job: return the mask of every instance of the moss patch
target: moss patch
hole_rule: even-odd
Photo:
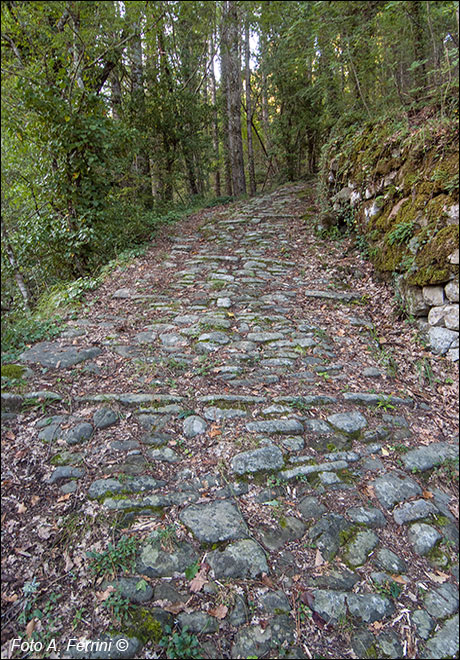
[[[151,642],[158,643],[162,637],[163,633],[163,626],[154,613],[150,612],[147,608],[132,608],[129,615],[130,621],[129,627],[122,631],[127,637],[136,637],[145,644]]]
[[[5,364],[1,366],[1,377],[6,378],[13,379],[22,379],[26,371],[26,367],[16,364]]]

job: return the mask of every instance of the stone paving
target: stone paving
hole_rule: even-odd
[[[334,289],[319,268],[305,272],[301,263],[288,257],[293,238],[288,232],[290,214],[302,211],[293,185],[244,203],[232,216],[208,222],[197,233],[176,239],[163,261],[138,276],[136,287],[120,285],[107,302],[106,318],[79,318],[58,341],[39,343],[23,353],[22,362],[33,369],[50,368],[59,372],[77,367],[87,376],[72,395],[72,408],[53,390],[3,397],[7,412],[13,416],[27,400],[51,401],[53,414],[42,415],[35,431],[51,450],[46,484],[57,496],[85,492],[87,501],[109,515],[122,515],[125,527],[142,520],[152,524],[152,533],[142,537],[135,574],[118,578],[117,588],[134,603],[184,602],[184,571],[197,561],[208,564],[205,589],[194,597],[193,610],[179,612],[176,624],[199,636],[204,657],[314,657],[309,650],[309,625],[327,639],[342,634],[342,657],[443,658],[458,654],[458,564],[452,561],[452,550],[458,547],[458,532],[446,492],[426,494],[423,476],[458,457],[458,437],[449,434],[428,445],[418,445],[413,429],[426,427],[436,409],[411,397],[365,349],[371,340],[362,291]],[[226,614],[221,618],[209,615],[224,584],[229,592]],[[106,391],[104,376],[113,364],[124,370],[119,387]],[[166,549],[160,539],[164,517],[178,532]],[[143,657],[142,641],[133,637],[126,655],[115,657]],[[141,594],[132,587],[143,576],[149,589]],[[393,449],[407,444],[395,466]],[[166,273],[166,285],[157,288],[155,276]],[[128,317],[137,319],[131,330],[122,327]],[[444,585],[436,582],[436,574],[446,575]],[[301,617],[297,598],[304,594]],[[160,587],[171,591],[158,598]]]

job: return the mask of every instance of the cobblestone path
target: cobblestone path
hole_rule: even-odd
[[[50,537],[54,541],[55,559],[76,577],[71,597],[87,604],[87,613],[73,634],[79,638],[118,640],[104,602],[112,592],[133,603],[132,622],[121,625],[119,634],[130,637],[127,651],[71,652],[71,657],[166,657],[156,642],[169,626],[196,636],[201,650],[181,657],[238,658],[260,657],[275,658],[447,658],[458,654],[458,534],[455,483],[449,479],[459,453],[456,421],[443,414],[443,401],[435,390],[414,385],[415,349],[394,337],[405,324],[377,314],[390,303],[390,293],[383,284],[372,279],[347,242],[320,240],[303,225],[302,185],[292,185],[214,213],[170,241],[161,255],[150,253],[108,279],[57,340],[37,344],[21,355],[36,391],[4,397],[6,427],[28,435],[36,458],[22,488],[52,498]],[[127,571],[91,573],[86,551],[104,553],[110,541],[117,547],[132,540],[136,554]],[[62,520],[77,517],[79,533],[68,543]],[[386,348],[385,335],[394,339],[393,354]]]

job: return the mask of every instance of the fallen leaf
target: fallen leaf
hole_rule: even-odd
[[[449,575],[446,574],[441,571],[437,571],[436,573],[430,572],[425,572],[428,577],[433,581],[437,583],[441,584],[445,582],[449,579]]]
[[[209,610],[209,614],[214,617],[221,620],[225,618],[228,612],[228,607],[224,605],[220,605],[215,608],[216,609],[211,609]]]
[[[18,594],[13,594],[10,596],[2,595],[2,598],[5,602],[12,603],[16,602],[18,600],[19,596]]]
[[[222,431],[219,425],[215,424],[212,424],[209,431],[209,437],[212,438],[219,436],[222,434]]]
[[[398,575],[394,574],[391,575],[393,581],[403,585],[407,585],[407,581],[402,577]]]
[[[67,572],[74,566],[74,564],[72,560],[67,552],[64,552],[63,555],[65,561],[65,565],[64,569],[66,573]]]
[[[71,498],[71,493],[68,493],[64,495],[59,497],[57,500],[58,504],[60,502],[66,501]]]
[[[190,581],[189,585],[190,591],[194,593],[198,593],[208,581],[206,575],[208,568],[205,564],[191,581]]]
[[[450,502],[448,506],[452,514],[458,519],[459,517],[459,506],[458,502]]]
[[[40,497],[36,495],[33,495],[31,498],[31,504],[34,506],[40,499]]]
[[[375,498],[375,494],[373,486],[369,485],[367,485],[363,490],[369,498]]]
[[[384,456],[388,456],[390,455],[390,451],[389,451],[384,447],[382,447],[381,450],[381,455]]]
[[[30,639],[35,628],[36,624],[36,623],[35,619],[31,619],[26,626],[26,634],[29,639]]]
[[[23,504],[25,503],[18,503],[17,506],[17,513],[21,514],[26,512],[27,511],[27,507]]]
[[[103,592],[97,592],[96,590],[95,594],[99,601],[102,602],[106,601],[114,591],[116,591],[115,587],[113,585],[109,585]]]
[[[427,490],[423,490],[422,497],[426,499],[432,499],[434,496],[432,492]]]
[[[376,621],[372,623],[371,626],[375,631],[377,631],[381,630],[384,626],[384,625],[382,622]]]
[[[319,549],[316,550],[315,563],[315,567],[317,567],[322,565],[326,562],[325,561]]]
[[[4,436],[5,437],[10,440],[14,440],[15,438],[15,434],[11,431],[9,431],[5,433]]]
[[[274,584],[270,577],[265,573],[263,573],[261,578],[261,582],[266,586],[270,588],[274,588]]]

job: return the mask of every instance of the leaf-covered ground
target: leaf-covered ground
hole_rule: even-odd
[[[163,232],[143,257],[113,272],[69,320],[59,340],[39,345],[22,357],[28,370],[6,403],[2,437],[3,472],[2,657],[64,657],[70,640],[99,640],[104,633],[132,639],[124,656],[84,653],[77,657],[305,657],[309,658],[386,657],[449,657],[455,635],[458,575],[458,466],[457,373],[455,365],[426,351],[415,326],[405,321],[388,285],[378,280],[348,236],[317,237],[303,217],[305,208],[314,206],[313,189],[295,184],[241,203],[206,210]]]

